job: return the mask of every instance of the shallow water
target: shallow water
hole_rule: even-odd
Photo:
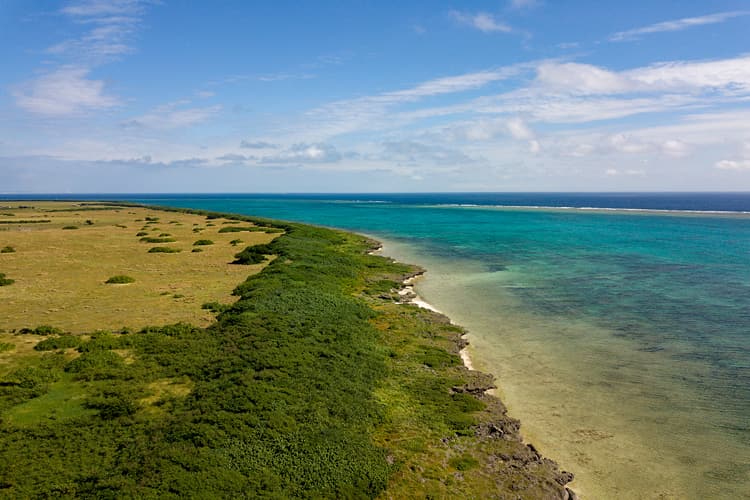
[[[309,222],[364,232],[387,240],[386,251],[402,260],[421,264],[430,271],[416,289],[428,301],[470,330],[471,355],[476,367],[497,375],[500,395],[521,423],[524,437],[577,476],[574,487],[589,498],[743,498],[750,493],[750,217],[742,215],[679,214],[461,207],[460,194],[448,200],[391,196],[386,203],[371,203],[364,197],[340,197],[186,196],[131,198],[150,203],[219,210]],[[627,208],[711,210],[746,210],[750,196],[690,198],[647,196],[641,200],[625,199]],[[560,199],[522,198],[517,204],[572,204],[564,196]],[[586,197],[577,206],[618,206],[614,200],[598,205]]]

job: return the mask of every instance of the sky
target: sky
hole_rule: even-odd
[[[0,0],[0,193],[347,192],[594,191],[750,191],[750,0],[665,0],[595,1],[591,0],[399,1],[299,1],[75,0],[68,1]]]

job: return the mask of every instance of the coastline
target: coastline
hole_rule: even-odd
[[[420,270],[405,277],[401,283],[401,288],[396,292],[399,298],[398,303],[413,305],[441,316],[450,324],[461,328],[465,331],[460,337],[458,344],[458,353],[464,368],[483,377],[489,377],[493,382],[487,385],[478,387],[474,390],[477,396],[483,400],[489,400],[497,407],[500,414],[514,423],[513,433],[516,439],[535,455],[539,460],[551,463],[558,468],[558,463],[551,459],[542,457],[533,444],[525,440],[520,432],[521,422],[507,416],[507,409],[495,392],[494,376],[490,374],[476,370],[468,350],[470,344],[468,338],[469,332],[464,329],[443,312],[428,302],[416,292],[415,288],[418,280],[424,277],[428,270],[420,267]],[[563,485],[563,500],[580,500],[581,498],[577,492],[568,486],[573,482],[574,474],[566,471],[561,471],[566,480]],[[383,254],[384,246],[381,241],[369,235],[364,235],[377,246],[367,254],[376,255],[398,261],[391,257]]]
[[[402,303],[412,304],[424,309],[437,313],[446,317],[450,323],[455,325],[454,321],[444,313],[431,304],[426,301],[416,292],[415,287],[416,281],[425,275],[426,269],[416,274],[408,277],[402,281],[402,288],[398,291],[398,295],[402,298]],[[459,350],[459,355],[465,367],[470,370],[475,370],[468,349],[469,344],[468,339],[468,331],[462,337],[466,344]],[[367,234],[366,236],[374,241],[379,246],[367,253],[371,255],[377,255],[382,256],[383,244]]]
[[[399,291],[399,295],[405,299],[405,303],[412,304],[424,309],[446,316],[451,324],[456,324],[446,314],[424,300],[415,290],[415,282],[424,275],[424,271],[403,281],[403,288]],[[459,354],[465,367],[470,370],[475,370],[468,349],[469,347],[468,332],[461,336],[465,342],[465,346],[460,349]]]

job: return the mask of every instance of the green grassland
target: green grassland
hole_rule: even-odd
[[[252,245],[236,254],[237,267],[250,271],[258,255],[273,256],[261,272],[250,275],[233,290],[236,301],[207,303],[204,313],[218,315],[207,328],[180,323],[148,327],[116,333],[102,330],[118,325],[99,325],[100,330],[72,336],[44,328],[24,334],[2,334],[0,341],[14,346],[0,353],[0,497],[166,498],[563,498],[569,476],[520,440],[517,421],[507,417],[501,403],[484,392],[493,385],[490,376],[464,369],[458,355],[463,331],[436,313],[397,303],[399,283],[419,269],[368,253],[375,243],[353,234],[309,226],[235,217],[251,227],[273,226],[275,239]],[[179,217],[181,211],[161,213],[163,218]]]

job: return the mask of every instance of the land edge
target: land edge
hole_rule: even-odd
[[[401,294],[402,290],[411,286],[412,282],[425,274],[428,270],[413,264],[406,264],[415,270],[401,275],[400,288],[393,290],[396,296],[381,296],[380,299],[387,299],[403,305],[412,305],[426,311],[436,323],[446,323],[462,329],[463,334],[455,338],[453,348],[448,351],[460,357],[463,364],[461,368],[470,372],[473,376],[470,383],[452,388],[455,393],[466,393],[483,402],[494,418],[476,425],[475,436],[481,438],[498,438],[523,445],[523,454],[503,458],[510,458],[521,463],[523,468],[532,464],[544,464],[555,473],[555,482],[560,486],[559,497],[565,500],[579,500],[578,495],[571,489],[565,486],[573,480],[573,473],[561,470],[556,462],[541,455],[533,444],[525,443],[520,433],[520,421],[507,415],[507,409],[500,399],[487,391],[496,388],[494,383],[495,379],[493,375],[475,370],[466,362],[468,355],[465,350],[469,343],[466,337],[466,330],[456,324],[447,316],[424,301],[413,291]],[[275,225],[287,223],[318,227],[350,234],[361,238],[369,247],[365,252],[375,256],[382,248],[382,244],[372,237],[351,231],[333,227],[219,211],[202,209],[144,204],[127,201],[83,199],[72,200],[38,200],[101,205],[116,207],[132,207],[145,208],[167,212],[181,212],[207,216],[226,217],[232,219],[244,219],[250,217],[257,223]],[[32,202],[37,200],[3,200],[11,202],[15,201]],[[390,257],[379,255],[394,262],[400,262]]]
[[[410,264],[418,269],[401,277],[401,288],[396,291],[398,298],[397,302],[401,304],[410,305],[429,311],[436,321],[448,323],[462,329],[463,333],[456,341],[454,345],[455,354],[459,355],[465,369],[481,377],[485,382],[484,384],[463,388],[454,387],[454,390],[468,392],[491,407],[497,418],[497,422],[488,422],[476,431],[482,435],[492,436],[498,434],[503,438],[516,441],[525,445],[534,460],[545,462],[554,468],[560,471],[561,476],[566,481],[562,483],[564,500],[579,500],[578,494],[572,489],[566,486],[574,480],[574,473],[559,469],[559,464],[553,460],[542,456],[533,444],[525,441],[520,431],[521,424],[520,420],[510,417],[507,412],[507,408],[500,398],[489,391],[497,388],[494,375],[475,370],[467,349],[469,345],[468,332],[465,328],[457,324],[447,315],[423,299],[415,290],[415,284],[418,279],[424,277],[429,270],[414,264]],[[370,236],[365,236],[372,246],[367,254],[379,256],[397,262],[396,259],[382,254],[384,247],[381,242]]]

